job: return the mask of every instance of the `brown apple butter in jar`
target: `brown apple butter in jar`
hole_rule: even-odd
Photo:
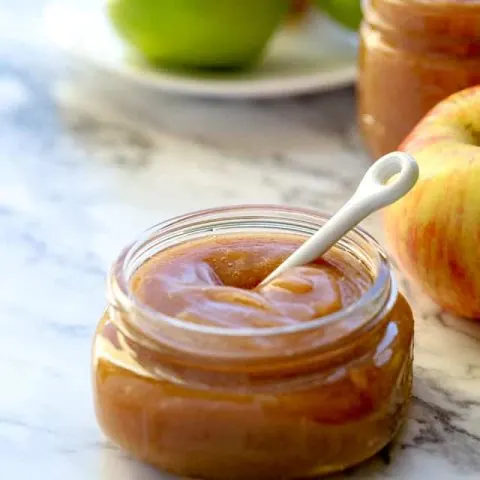
[[[407,135],[428,111],[441,100],[455,92],[480,83],[480,0],[364,0],[364,20],[360,32],[361,41],[358,89],[360,126],[368,149],[375,158],[396,149]]]
[[[93,383],[97,418],[106,436],[136,457],[176,475],[206,479],[270,479],[306,477],[343,470],[375,454],[392,440],[404,420],[411,389],[413,321],[411,310],[397,289],[389,263],[377,243],[359,228],[351,232],[324,256],[311,264],[289,270],[262,288],[257,285],[328,218],[312,211],[276,207],[255,206],[227,208],[193,213],[155,226],[122,253],[111,269],[108,284],[109,307],[97,326],[93,350]]]

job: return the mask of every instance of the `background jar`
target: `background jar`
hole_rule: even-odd
[[[336,313],[302,324],[268,328],[229,329],[186,323],[150,310],[133,296],[128,282],[135,271],[154,254],[170,246],[206,236],[243,233],[311,235],[329,218],[310,211],[277,207],[254,206],[229,208],[193,213],[156,226],[123,252],[112,268],[108,283],[109,307],[98,325],[93,348],[93,381],[97,418],[106,435],[137,457],[165,470],[183,476],[218,479],[274,479],[312,476],[345,469],[371,456],[391,441],[404,420],[411,389],[412,363],[413,316],[405,300],[397,291],[395,281],[385,255],[373,239],[357,228],[337,244],[345,258],[362,265],[372,277],[372,286],[356,303]]]
[[[368,149],[375,158],[397,149],[406,136],[426,113],[441,100],[457,91],[480,83],[480,1],[444,0],[433,1],[425,0],[364,0],[364,19],[360,32],[360,51],[358,89],[358,107],[360,127]]]

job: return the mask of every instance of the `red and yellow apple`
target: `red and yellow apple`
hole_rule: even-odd
[[[409,194],[385,210],[384,221],[387,244],[391,253],[407,276],[443,308],[458,315],[480,319],[480,85],[454,94],[435,106],[405,140],[399,149],[412,155],[418,162],[420,169],[420,177],[417,184]]]

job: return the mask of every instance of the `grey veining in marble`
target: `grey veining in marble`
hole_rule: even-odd
[[[121,246],[150,224],[193,209],[233,203],[281,203],[334,210],[347,198],[370,162],[361,149],[355,126],[353,90],[286,100],[246,102],[212,101],[163,96],[154,93],[122,94],[128,86],[120,82],[79,71],[68,77],[62,70],[62,58],[32,32],[43,2],[18,1],[0,19],[0,332],[0,478],[20,480],[145,480],[167,478],[136,462],[105,440],[95,422],[91,398],[89,353],[92,334],[104,306],[104,280],[107,268]],[[338,477],[406,480],[480,478],[480,333],[478,327],[443,314],[402,278],[402,287],[414,307],[416,318],[415,373],[414,396],[406,427],[393,447],[369,463]],[[372,219],[364,226],[381,238],[378,219]]]

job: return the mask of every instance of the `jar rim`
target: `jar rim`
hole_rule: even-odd
[[[372,284],[360,298],[346,308],[304,323],[275,327],[251,327],[233,328],[202,325],[186,322],[164,314],[146,305],[130,293],[129,282],[132,274],[138,267],[129,272],[127,267],[131,265],[139,250],[141,251],[155,235],[166,234],[171,228],[187,227],[199,220],[217,216],[217,221],[237,220],[245,216],[249,218],[257,217],[269,219],[265,214],[277,215],[277,221],[287,221],[289,215],[291,222],[299,224],[303,221],[309,220],[312,225],[312,232],[331,216],[315,210],[280,206],[268,205],[238,205],[202,210],[178,216],[159,223],[146,230],[140,238],[125,248],[114,263],[110,272],[107,293],[111,304],[124,311],[138,310],[147,315],[151,320],[168,323],[172,327],[197,334],[212,335],[227,337],[264,337],[310,331],[353,315],[370,304],[379,302],[379,309],[384,309],[387,303],[394,305],[397,295],[397,288],[385,253],[373,237],[358,226],[343,238],[353,235],[374,249],[378,266],[378,270]],[[145,261],[158,252],[153,252],[145,258]],[[384,294],[388,289],[388,297]]]

